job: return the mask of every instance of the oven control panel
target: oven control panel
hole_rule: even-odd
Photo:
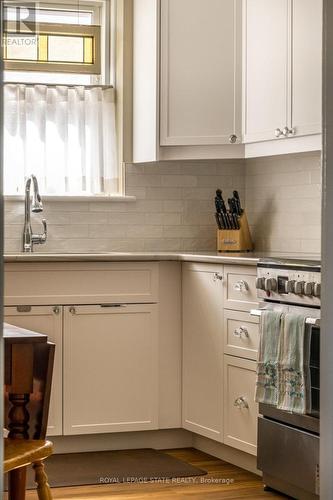
[[[285,302],[298,303],[317,306],[320,305],[321,287],[321,274],[319,270],[298,270],[258,267],[257,272],[256,286],[258,298],[274,300],[281,302]]]

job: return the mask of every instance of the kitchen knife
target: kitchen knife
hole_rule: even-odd
[[[233,190],[233,194],[235,201],[236,199],[237,207],[237,211],[238,215],[242,215],[243,211],[242,206],[241,208],[241,203],[238,191],[236,189],[234,192]]]
[[[230,198],[228,199],[228,203],[230,210],[230,212],[233,224],[233,228],[236,229],[240,229],[238,218],[238,209],[236,200],[234,198]]]
[[[223,229],[223,226],[222,226],[220,218],[221,214],[217,213],[215,213],[215,217],[218,229],[221,230]]]
[[[217,213],[221,214],[220,215],[220,221],[222,218],[222,223],[223,229],[227,229],[231,228],[231,227],[227,214],[225,203],[222,196],[222,192],[219,188],[216,192],[216,196],[215,200]]]
[[[215,216],[217,224],[219,229],[224,229],[226,228],[223,214],[222,215],[222,210],[221,201],[219,197],[217,195],[215,198],[215,204],[216,212]]]

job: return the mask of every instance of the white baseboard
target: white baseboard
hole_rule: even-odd
[[[183,429],[173,429],[169,430],[147,431],[120,433],[68,436],[50,437],[54,445],[55,453],[67,453],[114,450],[148,448],[161,449],[184,448],[193,447],[193,434]]]
[[[216,457],[222,460],[258,475],[261,475],[261,472],[257,469],[256,464],[256,457],[223,444],[219,443],[207,438],[194,434],[193,435],[193,447],[208,454]]]

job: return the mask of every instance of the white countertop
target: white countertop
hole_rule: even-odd
[[[94,262],[141,261],[172,261],[195,262],[247,265],[256,265],[260,258],[277,258],[310,260],[316,262],[320,262],[320,256],[312,255],[287,254],[267,252],[255,253],[257,252],[241,253],[191,252],[119,252],[97,253],[42,253],[36,252],[31,254],[21,253],[7,253],[4,257],[5,262],[85,262]]]

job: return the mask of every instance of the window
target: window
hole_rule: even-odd
[[[80,10],[77,5],[70,5],[63,0],[39,2],[23,2],[19,4],[10,1],[5,3],[4,48],[5,64],[4,113],[4,186],[6,195],[24,194],[24,181],[32,172],[38,177],[42,193],[53,195],[110,195],[119,194],[121,190],[121,177],[117,157],[115,115],[115,92],[110,83],[110,2],[106,0],[79,0]]]
[[[13,21],[5,23],[4,32],[4,66],[6,70],[63,72],[97,74],[101,73],[100,48],[100,26],[65,25],[53,23],[43,23],[39,24],[31,23],[16,33],[16,23]]]

